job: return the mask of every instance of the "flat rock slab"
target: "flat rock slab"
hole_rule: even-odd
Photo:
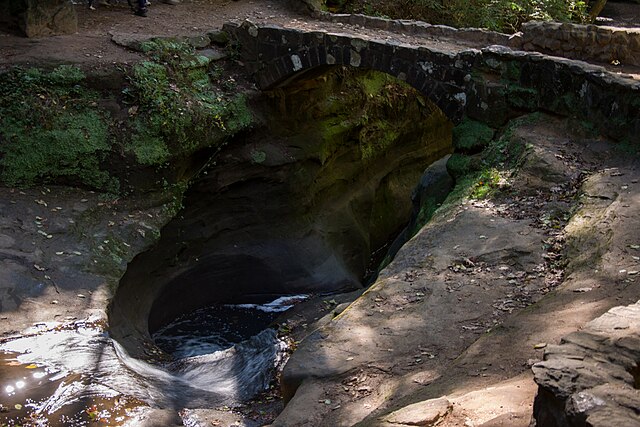
[[[415,426],[422,426],[426,427],[435,425],[451,411],[454,406],[446,398],[437,398],[412,404],[394,412],[383,419],[390,423],[395,424]]]

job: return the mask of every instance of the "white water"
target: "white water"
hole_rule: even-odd
[[[153,407],[178,409],[189,408],[213,408],[226,405],[231,406],[248,400],[268,387],[276,370],[284,365],[286,354],[286,344],[278,338],[274,329],[265,329],[278,313],[286,311],[295,303],[307,299],[306,295],[282,297],[265,304],[247,304],[223,307],[212,312],[196,311],[176,320],[155,335],[177,350],[171,352],[178,360],[162,365],[155,365],[130,357],[122,346],[110,338],[108,333],[90,324],[77,323],[66,329],[60,324],[39,324],[25,336],[0,344],[0,352],[17,353],[17,361],[25,366],[37,365],[32,374],[18,378],[0,378],[0,394],[15,395],[21,387],[33,395],[26,405],[39,417],[47,417],[58,412],[66,406],[86,398],[111,398],[126,396],[137,399]]]
[[[122,347],[104,332],[95,328],[80,328],[76,330],[48,331],[38,335],[20,338],[0,344],[0,351],[19,353],[18,362],[25,364],[35,364],[45,369],[50,381],[64,379],[53,393],[43,400],[30,404],[37,414],[46,416],[54,413],[64,406],[87,397],[112,397],[123,395],[134,397],[154,407],[186,408],[213,407],[235,404],[249,398],[267,388],[276,365],[282,362],[285,346],[277,337],[275,331],[268,329],[249,339],[226,350],[207,355],[181,359],[165,366],[157,366],[130,357]],[[6,384],[0,384],[4,390]]]

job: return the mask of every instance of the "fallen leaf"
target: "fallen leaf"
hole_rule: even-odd
[[[546,347],[547,345],[547,343],[539,343],[534,345],[534,349],[541,349]]]

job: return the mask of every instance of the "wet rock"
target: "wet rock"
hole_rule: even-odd
[[[383,419],[390,423],[395,424],[417,426],[433,426],[439,423],[452,410],[453,406],[446,398],[439,398],[420,402],[407,406],[392,413]]]
[[[563,339],[560,345],[549,346],[545,352],[544,361],[536,364],[532,367],[539,389],[534,405],[534,416],[538,426],[601,426],[620,425],[631,426],[640,425],[640,393],[638,389],[640,374],[639,362],[640,358],[640,302],[629,306],[613,308],[602,316],[588,323],[582,331],[573,333]]]

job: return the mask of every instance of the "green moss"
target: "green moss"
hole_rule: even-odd
[[[493,138],[482,152],[474,156],[469,156],[458,153],[454,153],[450,158],[447,164],[447,168],[451,175],[455,178],[456,184],[453,190],[433,215],[446,216],[453,209],[460,205],[466,199],[481,199],[493,196],[504,188],[508,186],[508,180],[517,170],[525,158],[526,147],[523,141],[515,136],[515,129],[536,121],[540,119],[540,114],[531,114],[511,121],[497,138]]]
[[[490,168],[482,171],[477,175],[474,184],[472,185],[469,197],[473,199],[482,199],[487,198],[492,195],[498,190],[500,182],[502,178],[501,173],[495,168]]]
[[[511,106],[528,111],[533,111],[538,108],[539,98],[539,94],[536,89],[528,88],[513,84],[506,85],[505,95],[508,102]]]
[[[170,157],[170,154],[164,140],[157,135],[151,134],[148,127],[143,127],[132,136],[131,142],[129,148],[135,156],[139,164],[146,165],[159,165],[168,161]]]
[[[436,197],[428,197],[423,201],[415,221],[415,225],[411,231],[411,236],[415,235],[421,228],[429,222],[435,213],[441,205]]]
[[[452,154],[447,162],[447,171],[455,180],[463,176],[479,171],[482,167],[482,165],[479,158],[459,153]]]
[[[267,156],[265,152],[260,150],[255,150],[251,152],[251,158],[253,163],[260,164],[267,160],[266,159]]]
[[[98,94],[81,86],[84,75],[77,67],[61,66],[49,71],[34,68],[26,70],[16,68],[0,75],[0,84],[7,92],[0,102],[0,132],[3,142],[0,148],[0,178],[10,186],[30,186],[38,183],[67,182],[106,191],[115,192],[119,186],[118,180],[100,167],[102,162],[110,150],[111,138],[109,130],[110,122],[108,115],[95,109]]]
[[[372,97],[380,95],[384,90],[386,85],[390,84],[389,78],[387,75],[380,73],[367,73],[362,76],[359,80],[362,88],[366,97]]]
[[[456,150],[466,152],[478,152],[488,145],[494,135],[494,130],[485,124],[469,119],[465,119],[464,121],[453,129],[453,143]]]
[[[322,142],[320,149],[320,161],[324,164],[328,158],[330,158],[339,147],[349,141],[353,127],[352,123],[350,123],[346,114],[340,114],[340,115],[321,120],[318,122],[319,126],[319,132]]]
[[[218,72],[210,73],[208,68],[209,60],[205,57],[198,55],[188,44],[170,40],[154,40],[144,44],[143,49],[152,60],[142,62],[133,67],[130,79],[130,86],[126,91],[128,101],[137,108],[138,114],[132,135],[126,150],[134,154],[139,162],[145,165],[162,165],[172,158],[188,156],[203,148],[222,145],[226,137],[251,126],[254,120],[244,95],[227,95],[216,88],[212,80],[217,78]]]
[[[503,73],[503,77],[511,81],[516,82],[520,82],[521,72],[521,67],[519,62],[512,61],[506,63],[505,68]]]
[[[371,160],[377,157],[389,149],[396,141],[400,135],[400,130],[387,121],[378,120],[374,123],[370,123],[359,131],[359,144],[362,160],[366,162]]]

